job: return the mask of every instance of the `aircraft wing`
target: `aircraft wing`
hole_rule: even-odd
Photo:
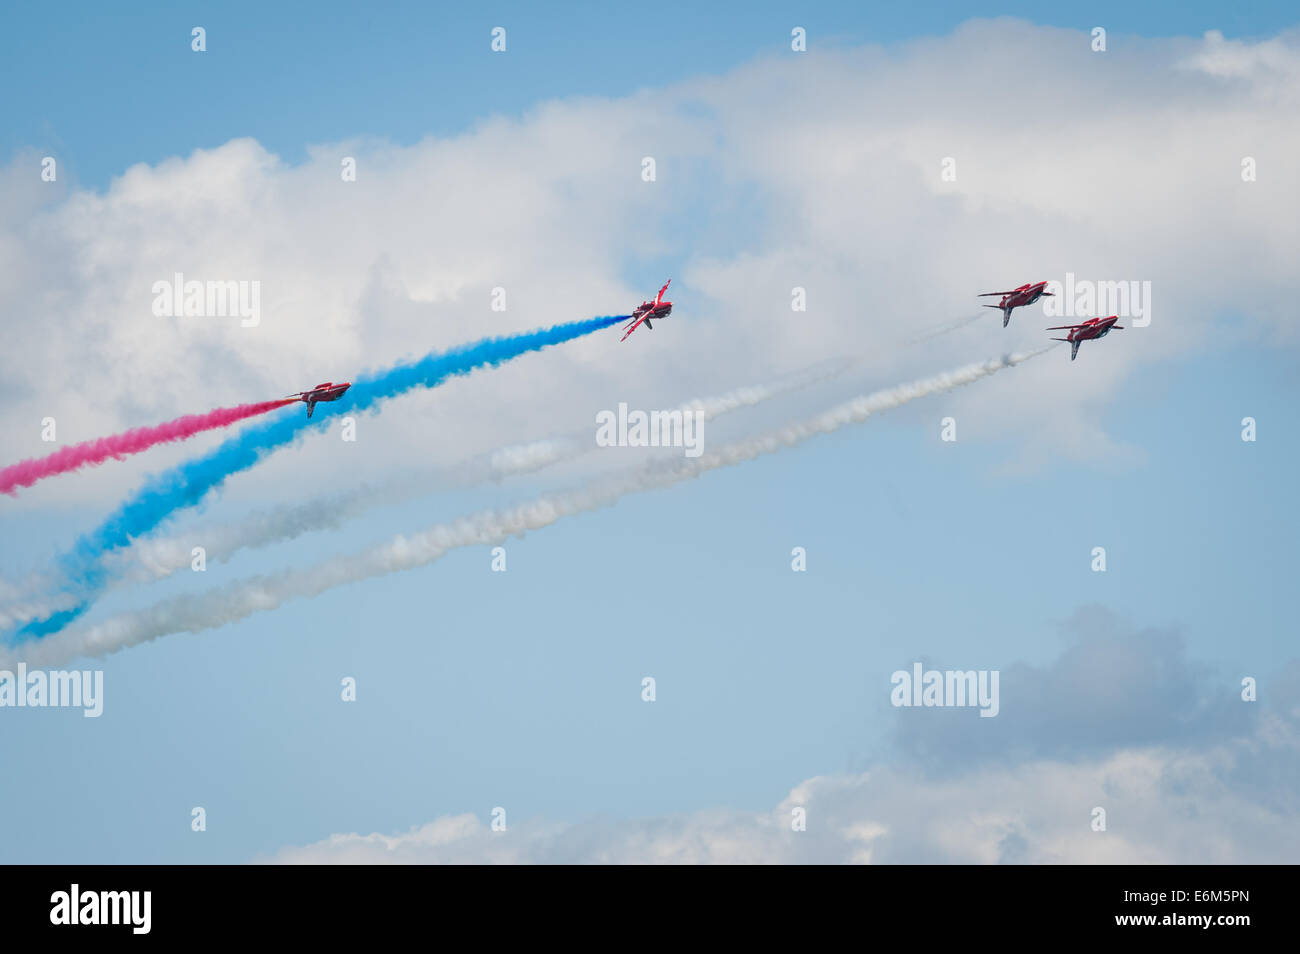
[[[661,303],[662,297],[671,282],[671,278],[665,284],[659,291],[656,297],[655,304]]]
[[[621,341],[626,340],[629,335],[644,321],[649,313],[648,310],[646,313],[634,319],[625,326],[625,333]]]
[[[1077,324],[1064,326],[1050,326],[1044,330],[1071,330],[1084,327],[1086,323]]]
[[[976,296],[978,297],[983,297],[1004,296],[1014,294],[1015,290],[1010,291],[987,293],[982,293]]]

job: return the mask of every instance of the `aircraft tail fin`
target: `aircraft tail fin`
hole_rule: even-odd
[[[1012,308],[1007,308],[1005,309],[998,305],[985,304],[984,307],[994,308],[1003,312],[1003,328],[1007,327],[1011,314]]]

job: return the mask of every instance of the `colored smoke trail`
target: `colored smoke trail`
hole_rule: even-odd
[[[159,444],[184,440],[203,432],[227,426],[293,403],[295,399],[287,398],[277,400],[218,409],[202,414],[186,415],[160,425],[136,428],[120,434],[67,446],[45,457],[26,460],[0,470],[0,493],[15,495],[18,489],[31,486],[40,480],[142,452]]]
[[[293,443],[310,428],[325,430],[334,414],[360,412],[418,387],[436,387],[451,377],[499,364],[519,356],[580,337],[627,319],[624,315],[592,318],[501,338],[485,339],[354,379],[352,389],[336,402],[318,405],[315,417],[292,415],[246,430],[209,453],[156,476],[93,531],[83,536],[60,561],[64,592],[81,597],[75,605],[43,619],[32,620],[17,632],[18,637],[42,637],[58,631],[87,610],[95,594],[105,587],[108,578],[101,557],[156,529],[177,511],[194,506],[232,475],[250,469],[272,451]]]
[[[496,544],[554,524],[562,518],[610,506],[626,495],[667,487],[718,469],[734,466],[832,432],[918,399],[965,386],[1052,350],[1054,345],[1031,352],[1010,354],[854,398],[812,417],[698,456],[657,463],[642,470],[597,481],[579,490],[544,496],[512,508],[486,511],[347,555],[306,567],[250,578],[197,595],[163,601],[143,610],[125,613],[91,627],[66,632],[46,640],[17,647],[17,652],[29,665],[54,666],[81,655],[101,655],[177,632],[198,632],[229,624],[295,599],[312,597],[338,586],[430,564],[458,547]],[[0,664],[8,665],[8,654],[0,654]]]

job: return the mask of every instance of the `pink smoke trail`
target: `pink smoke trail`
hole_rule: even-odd
[[[187,415],[156,426],[136,428],[120,434],[68,446],[46,457],[26,460],[0,470],[0,492],[15,496],[18,488],[28,487],[42,479],[99,464],[111,458],[117,459],[146,450],[158,444],[183,440],[202,432],[227,426],[295,402],[295,397],[218,409],[202,414]]]

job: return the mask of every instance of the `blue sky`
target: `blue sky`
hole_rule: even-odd
[[[765,813],[806,780],[865,772],[943,776],[921,753],[952,756],[951,773],[1094,763],[1162,741],[1207,759],[1237,736],[1175,736],[1160,714],[1106,696],[1107,683],[1140,695],[1144,674],[1162,684],[1154,699],[1226,704],[1244,675],[1282,688],[1296,659],[1285,595],[1295,571],[1296,338],[1248,296],[1213,298],[1195,323],[1165,311],[1148,337],[1136,328],[1084,346],[1075,364],[1062,349],[965,391],[929,398],[787,451],[575,517],[508,544],[509,572],[490,573],[487,547],[460,549],[432,566],[348,585],[214,631],[176,635],[81,664],[105,669],[105,715],[91,721],[72,711],[0,711],[0,761],[13,768],[0,810],[24,821],[0,840],[0,860],[15,862],[236,862],[265,858],[342,833],[399,833],[441,817],[506,809],[513,824],[580,832],[704,812]],[[1296,24],[1286,6],[1012,4],[978,11],[963,5],[758,4],[718,12],[693,5],[541,12],[524,5],[458,12],[429,5],[278,7],[156,4],[53,20],[32,9],[14,11],[0,45],[8,102],[0,160],[56,154],[65,173],[60,198],[32,216],[29,234],[44,242],[67,192],[110,198],[89,208],[86,229],[117,247],[148,243],[113,216],[113,180],[127,169],[252,137],[311,188],[313,148],[363,138],[363,164],[433,139],[469,143],[491,116],[528,124],[545,101],[596,102],[616,119],[678,84],[745,74],[787,54],[791,25],[852,62],[866,44],[904,62],[978,14],[1079,31],[1106,26],[1112,50],[1219,29],[1231,40],[1264,41]],[[528,358],[523,368],[481,373],[438,394],[385,409],[370,444],[377,461],[405,467],[422,443],[453,460],[483,446],[581,427],[591,401],[674,401],[763,379],[781,362],[760,309],[708,312],[729,289],[726,267],[772,252],[774,232],[813,213],[716,155],[694,164],[690,144],[667,144],[665,198],[639,241],[640,218],[608,232],[609,259],[572,263],[594,283],[519,281],[548,307],[519,316],[523,326],[614,311],[591,287],[649,293],[671,273],[680,305],[622,383],[589,376],[583,364],[623,359],[593,350]],[[970,766],[957,757],[952,725],[928,730],[888,704],[888,674],[922,659],[940,668],[1050,671],[1075,645],[1096,646],[1101,674],[1077,673],[1078,718],[1035,743],[1038,762],[994,745]],[[993,317],[906,353],[884,336],[974,307],[934,287],[910,303],[890,287],[887,314],[860,343],[888,353],[859,374],[718,425],[713,441],[756,431],[838,399],[1037,342],[1038,309],[1022,309],[1005,337]],[[562,487],[565,477],[541,476],[380,507],[355,523],[105,599],[96,619],[287,566],[304,566],[462,514]],[[46,565],[147,475],[212,445],[201,440],[143,461],[65,478],[69,494],[3,500],[0,575],[15,580]],[[1032,264],[974,246],[968,256],[883,211],[880,232],[901,234],[875,251],[877,275],[986,270],[985,286],[1059,274],[1026,235],[1008,239]],[[232,521],[265,505],[326,494],[371,473],[316,446],[282,452],[261,483],[241,483],[192,521]],[[396,292],[383,288],[344,315],[357,371],[428,349],[424,295],[412,289],[405,345],[364,322]],[[44,400],[75,416],[94,352],[78,352],[9,405],[30,417]],[[7,330],[35,364],[32,304],[6,285]],[[330,355],[332,325],[303,314],[294,330],[306,356]],[[208,389],[218,390],[254,363],[214,347]],[[981,227],[1012,232],[1021,220],[995,203],[962,209]],[[573,222],[547,216],[532,251],[543,262]],[[810,331],[806,354],[830,357],[846,347],[824,331],[849,315]],[[1170,237],[1202,227],[1192,205],[1155,225]],[[88,265],[66,294],[103,307]],[[1108,651],[1131,644],[1141,665],[1110,673]],[[1035,209],[1034,229],[1072,229],[1068,214]],[[377,259],[409,281],[399,236]],[[939,419],[952,413],[971,437],[940,443]],[[1211,805],[1232,842],[1235,803],[1226,794]],[[1125,834],[1141,861],[1171,849]],[[488,29],[507,27],[508,53],[490,54]],[[189,52],[190,26],[206,26],[208,53]],[[340,677],[358,679],[359,702],[339,702]],[[1067,373],[1079,391],[1044,397],[1046,386]],[[6,431],[5,461],[35,452]],[[1161,290],[1168,310],[1204,289]],[[808,548],[809,572],[790,572],[793,546]],[[1107,547],[1108,573],[1090,572],[1092,547]],[[208,810],[208,832],[189,830],[193,805]],[[940,196],[916,218],[957,214]],[[656,677],[658,702],[640,701],[642,676]],[[1259,421],[1259,441],[1240,440],[1242,417]],[[1215,234],[1179,239],[1212,256]],[[72,313],[62,332],[98,340]],[[1263,690],[1260,720],[1286,706]],[[166,392],[149,405],[147,424],[172,405]],[[1166,274],[1154,257],[1124,275]],[[175,396],[175,414],[189,409],[201,388]],[[1081,422],[1107,440],[1068,439]],[[1012,70],[1018,49],[988,51]],[[1090,233],[1099,262],[1113,246]],[[1239,858],[1258,847],[1243,828]],[[428,222],[456,239],[458,222]]]
[[[865,10],[857,3],[708,5],[667,3],[620,10],[589,2],[544,10],[530,4],[453,5],[412,2],[364,6],[336,2],[300,7],[251,3],[143,3],[110,12],[87,6],[72,23],[54,21],[35,9],[14,10],[0,46],[10,98],[0,149],[58,149],[82,183],[101,188],[127,167],[250,136],[292,162],[303,157],[306,145],[372,135],[404,144],[463,131],[491,114],[520,115],[545,99],[570,96],[620,96],[703,74],[718,74],[755,58],[784,52],[792,24],[805,27],[818,45],[888,44],[947,32],[973,16],[1012,16],[1051,26],[1154,37],[1195,36],[1213,28],[1237,38],[1263,37],[1295,24],[1287,4],[1254,4],[1241,9],[1218,3],[1019,3],[987,8],[965,3],[883,4]],[[195,25],[205,26],[210,38],[206,57],[192,58],[186,38]],[[509,57],[492,57],[488,48],[489,30],[506,26]]]

